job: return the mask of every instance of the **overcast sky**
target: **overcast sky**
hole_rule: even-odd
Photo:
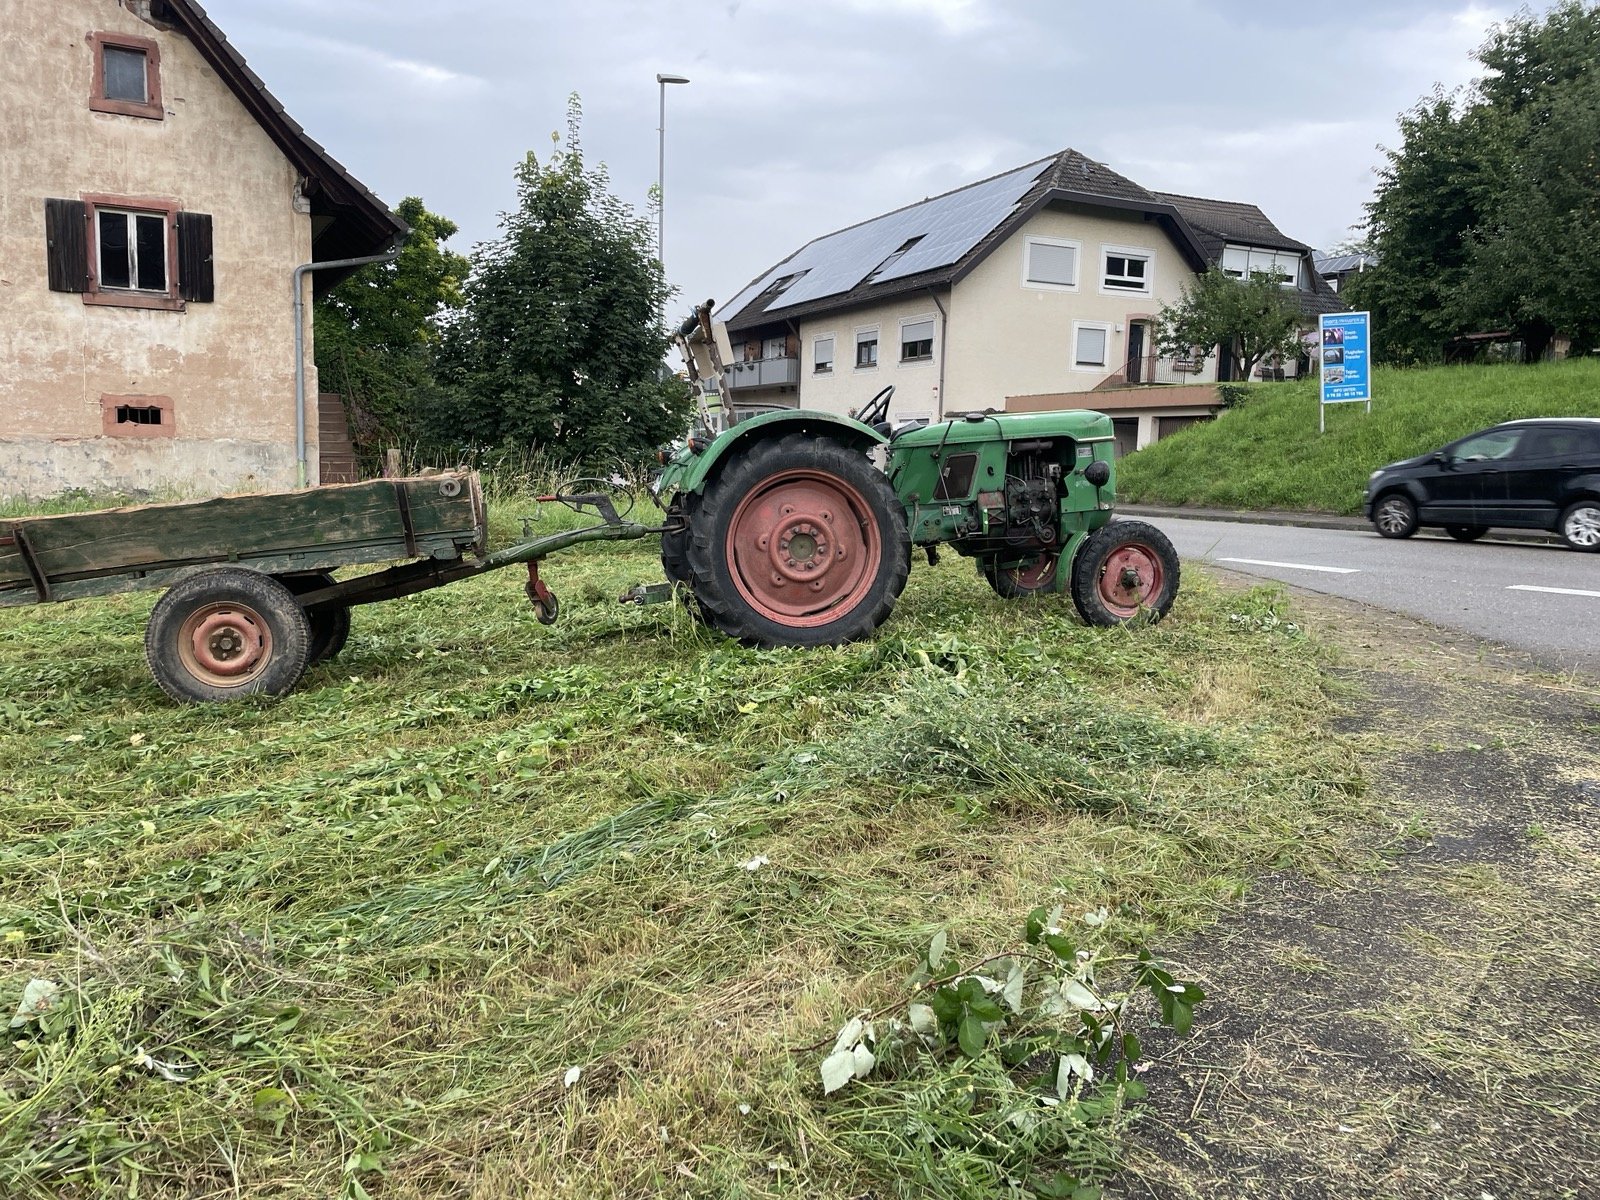
[[[204,0],[206,9],[307,132],[389,203],[414,194],[462,227],[453,245],[463,252],[496,233],[499,214],[514,204],[513,169],[528,149],[546,156],[572,91],[583,99],[585,156],[608,165],[615,192],[643,212],[657,172],[658,71],[691,77],[667,93],[666,260],[676,314],[702,298],[730,299],[746,282],[815,236],[1071,146],[1151,189],[1257,203],[1285,233],[1323,249],[1349,237],[1372,190],[1379,145],[1395,143],[1395,117],[1439,83],[1451,88],[1473,77],[1472,51],[1516,6],[1503,0],[1344,0],[1336,4],[1177,0],[1088,4],[1075,0],[461,0]]]

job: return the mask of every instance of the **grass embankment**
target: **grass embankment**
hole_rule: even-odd
[[[899,998],[928,938],[943,927],[964,960],[1011,946],[1028,909],[1063,901],[1070,915],[1107,907],[1111,942],[1161,944],[1228,911],[1257,869],[1327,864],[1363,801],[1352,761],[1324,735],[1321,653],[1267,592],[1227,593],[1191,576],[1170,620],[1157,628],[1086,629],[1065,602],[1000,602],[961,561],[918,567],[894,618],[875,642],[818,652],[752,652],[702,630],[681,608],[621,609],[610,599],[631,581],[658,576],[653,543],[564,555],[546,573],[565,599],[562,625],[538,627],[509,573],[358,611],[350,648],[281,702],[178,709],[146,677],[140,636],[148,595],[0,613],[0,1021],[15,1010],[30,979],[61,985],[51,1024],[13,1028],[0,1055],[0,1195],[81,1196],[1011,1196],[986,1149],[1028,1136],[1025,1123],[961,1110],[960,1059],[939,1080],[874,1078],[824,1100],[812,1051],[852,1014]],[[1070,1167],[1102,1176],[1116,1153],[1117,1120],[1087,1130]]]
[[[1359,405],[1329,406],[1326,433],[1319,435],[1316,382],[1253,385],[1243,406],[1224,411],[1216,421],[1194,426],[1125,459],[1119,466],[1118,495],[1124,501],[1252,509],[1282,508],[1358,514],[1367,477],[1379,466],[1430,451],[1451,440],[1507,419],[1544,416],[1600,416],[1600,360],[1583,359],[1530,366],[1468,366],[1405,370],[1379,368],[1374,374],[1372,414]]]

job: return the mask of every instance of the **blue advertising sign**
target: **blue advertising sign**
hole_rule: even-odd
[[[1323,404],[1354,402],[1371,403],[1370,346],[1370,314],[1366,312],[1345,312],[1320,315],[1321,368],[1321,400]]]

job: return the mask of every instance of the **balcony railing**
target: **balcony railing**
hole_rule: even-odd
[[[799,385],[800,379],[800,359],[791,357],[737,362],[727,367],[727,376],[730,387],[735,390]]]

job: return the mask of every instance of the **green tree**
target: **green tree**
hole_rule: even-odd
[[[412,228],[396,262],[364,267],[324,296],[315,306],[316,362],[323,387],[344,394],[358,448],[415,442],[423,435],[428,405],[436,402],[435,359],[444,320],[465,304],[462,285],[470,268],[469,260],[443,246],[458,230],[452,221],[428,211],[420,198],[406,197],[395,211]]]
[[[610,193],[606,169],[586,165],[578,138],[581,113],[575,96],[569,103],[568,135],[542,164],[531,151],[517,170],[518,207],[501,218],[502,236],[478,249],[467,289],[468,309],[447,338],[451,402],[441,412],[449,434],[470,444],[539,446],[566,460],[591,464],[641,461],[657,446],[681,432],[690,402],[687,387],[675,378],[661,378],[668,340],[660,316],[667,294],[649,220]]]
[[[1205,359],[1217,350],[1229,356],[1235,379],[1248,379],[1257,365],[1275,354],[1290,358],[1300,351],[1299,328],[1303,318],[1290,292],[1270,273],[1254,272],[1248,280],[1234,279],[1214,267],[1184,286],[1180,303],[1163,306],[1156,320],[1156,341],[1163,354]]]

